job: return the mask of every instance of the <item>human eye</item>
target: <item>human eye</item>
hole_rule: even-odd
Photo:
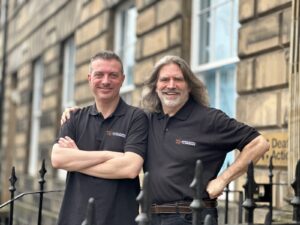
[[[109,76],[110,78],[115,79],[119,77],[119,74],[117,73],[110,73]]]
[[[101,79],[104,75],[104,74],[100,72],[97,72],[93,74],[94,78],[99,79]]]
[[[166,77],[162,77],[158,79],[160,80],[158,81],[163,82],[168,82],[169,79]]]
[[[184,80],[184,78],[182,77],[175,77],[174,80],[178,82],[183,82]]]

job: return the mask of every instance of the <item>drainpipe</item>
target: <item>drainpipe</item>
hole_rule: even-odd
[[[2,8],[1,6],[2,11],[1,16],[2,32],[3,36],[2,51],[2,67],[0,85],[0,158],[2,159],[3,150],[2,145],[2,141],[3,137],[2,133],[3,123],[3,113],[5,97],[4,98],[5,90],[6,71],[7,57],[7,53],[6,55],[7,50],[7,46],[8,26],[8,0],[4,0],[3,2],[2,0]],[[2,168],[0,165],[0,186],[1,188],[2,178]],[[0,201],[2,197],[2,191],[0,187]]]

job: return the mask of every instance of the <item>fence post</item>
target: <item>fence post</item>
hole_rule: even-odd
[[[298,223],[300,223],[300,160],[298,160],[296,167],[295,175],[295,179],[292,184],[292,186],[294,190],[295,195],[291,201],[291,203],[293,207],[293,220],[297,222]]]
[[[140,214],[136,217],[135,221],[138,222],[138,225],[146,225],[150,224],[151,218],[151,211],[150,213],[151,205],[150,195],[149,184],[149,174],[147,171],[144,175],[143,184],[142,190],[140,192],[136,200],[138,201],[141,207],[141,211]]]
[[[200,225],[201,223],[201,212],[204,207],[204,203],[202,199],[204,189],[203,180],[203,167],[202,162],[201,160],[197,160],[195,170],[195,175],[193,180],[191,184],[190,185],[191,188],[195,190],[195,193],[194,198],[190,206],[192,208],[193,214],[193,225]]]
[[[81,225],[94,225],[96,224],[95,220],[96,222],[95,215],[95,205],[94,198],[90,198],[88,202],[87,210],[86,214],[86,218],[82,223]]]
[[[229,191],[230,193],[229,187],[229,183],[228,183],[225,188],[224,190],[225,194],[225,208],[224,223],[227,224],[228,224],[228,218],[229,202]],[[227,165],[227,169],[229,166],[229,162]]]
[[[269,207],[269,211],[266,216],[265,219],[265,225],[269,225],[272,224],[273,212],[273,167],[274,169],[273,162],[273,156],[271,156],[269,162],[269,178],[270,194]]]
[[[40,178],[38,182],[39,182],[40,186],[40,196],[39,203],[38,220],[38,225],[41,225],[42,223],[42,212],[43,202],[44,186],[45,182],[46,182],[44,178],[47,171],[45,167],[45,159],[43,159],[41,169],[39,170],[40,176]]]
[[[238,210],[238,223],[240,224],[242,223],[243,211],[243,206],[242,208],[243,200],[243,192],[241,191],[238,192],[239,197]]]
[[[13,198],[14,200],[14,194],[16,190],[15,185],[16,181],[17,183],[17,178],[15,174],[15,167],[12,167],[11,178],[10,176],[9,180],[11,184],[10,188],[9,186],[9,190],[11,193],[11,199],[12,201],[10,203],[10,212],[9,221],[9,225],[13,225],[13,221],[14,207],[14,203]]]
[[[254,210],[257,207],[253,197],[254,193],[257,189],[257,185],[254,179],[253,162],[251,161],[248,167],[247,176],[247,180],[244,186],[243,185],[245,192],[245,200],[243,203],[243,207],[244,207],[246,211],[246,215],[245,218],[247,223],[249,224],[253,224],[253,220],[254,214],[253,216]]]

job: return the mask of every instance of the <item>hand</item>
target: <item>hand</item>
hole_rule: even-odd
[[[214,199],[222,195],[223,191],[226,186],[227,185],[225,181],[219,177],[218,177],[215,179],[210,181],[207,186],[206,190],[209,195],[210,199]]]
[[[75,106],[73,107],[65,108],[65,109],[61,117],[61,125],[63,125],[70,117],[70,113],[75,111],[81,108],[77,107],[79,106]]]
[[[74,141],[74,140],[67,136],[64,137],[66,138],[63,138],[61,137],[58,142],[59,146],[65,148],[71,148],[78,149],[78,148],[75,142]]]

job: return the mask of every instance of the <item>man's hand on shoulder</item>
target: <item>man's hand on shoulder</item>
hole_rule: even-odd
[[[75,112],[75,111],[80,109],[80,107],[78,106],[75,106],[66,108],[65,109],[61,117],[61,125],[63,125],[69,118],[70,120],[70,116],[71,112]]]

